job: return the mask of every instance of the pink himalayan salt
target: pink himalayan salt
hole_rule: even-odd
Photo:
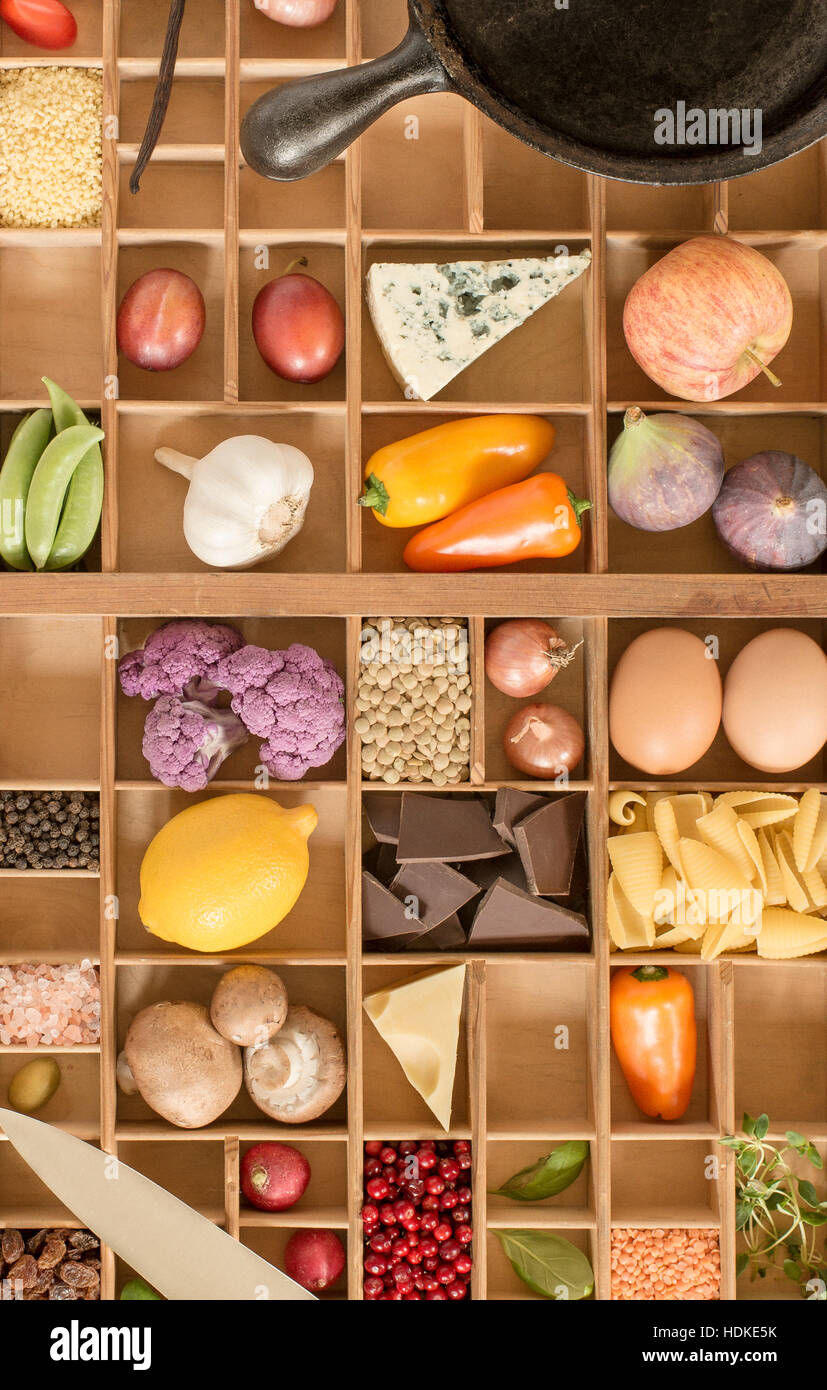
[[[97,1044],[100,1039],[100,994],[98,972],[85,958],[80,964],[55,965],[30,963],[0,966],[0,1045],[24,1044],[32,1048],[42,1043],[48,1046],[68,1046],[80,1044]]]

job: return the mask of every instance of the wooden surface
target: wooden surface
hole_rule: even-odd
[[[636,1114],[612,1056],[608,1032],[609,948],[604,920],[608,787],[647,784],[609,752],[607,684],[618,649],[651,618],[722,632],[727,659],[749,634],[787,618],[823,640],[827,582],[823,571],[771,577],[743,572],[717,543],[709,518],[668,536],[644,536],[613,519],[606,504],[605,457],[629,403],[651,410],[686,410],[643,379],[623,344],[619,319],[626,290],[647,263],[693,233],[728,231],[770,255],[791,282],[797,312],[792,340],[775,364],[785,383],[777,393],[762,379],[734,398],[692,410],[721,435],[729,464],[761,447],[790,448],[827,473],[827,346],[820,304],[827,261],[827,185],[823,147],[727,187],[652,189],[605,183],[533,154],[450,94],[406,102],[324,172],[300,185],[267,185],[237,155],[238,116],[272,83],[378,56],[402,36],[404,0],[341,0],[333,20],[318,30],[283,30],[244,0],[195,0],[185,20],[169,119],[137,199],[126,189],[157,70],[167,0],[73,0],[81,31],[73,62],[104,66],[104,116],[119,118],[118,139],[105,139],[102,228],[63,232],[0,230],[0,418],[4,444],[19,412],[43,401],[38,377],[47,371],[103,416],[107,481],[100,547],[79,574],[0,574],[0,787],[101,789],[101,875],[0,875],[0,961],[62,960],[80,953],[100,963],[104,1018],[100,1049],[73,1049],[60,1091],[43,1115],[121,1156],[277,1263],[291,1229],[308,1225],[336,1227],[348,1244],[347,1276],[329,1297],[362,1296],[361,1160],[364,1138],[440,1137],[439,1130],[362,1013],[362,992],[446,957],[361,956],[361,781],[357,734],[318,779],[272,788],[279,800],[315,799],[321,818],[306,895],[280,931],[225,960],[196,957],[146,936],[137,918],[137,869],[148,838],[187,798],[152,783],[139,752],[143,707],[118,693],[114,658],[166,617],[196,614],[239,621],[248,640],[313,642],[344,671],[352,714],[363,616],[456,614],[469,622],[473,686],[471,783],[480,790],[511,782],[500,744],[506,705],[483,677],[485,623],[503,616],[542,615],[586,640],[575,665],[546,693],[584,720],[588,752],[575,784],[587,790],[594,951],[588,957],[471,956],[452,1135],[474,1140],[475,1298],[530,1298],[503,1256],[494,1231],[509,1225],[559,1230],[591,1255],[599,1300],[609,1298],[611,1224],[720,1226],[724,1298],[735,1298],[732,1164],[707,1182],[704,1164],[744,1109],[770,1108],[774,1132],[795,1127],[827,1147],[827,961],[675,960],[695,984],[702,1054],[693,1106],[681,1123],[658,1126]],[[355,506],[366,458],[382,443],[462,414],[505,410],[546,414],[558,428],[550,463],[593,500],[580,549],[564,563],[442,578],[407,573],[400,538]],[[262,960],[282,972],[290,990],[338,1020],[348,1044],[348,1097],[314,1125],[281,1130],[242,1098],[206,1131],[179,1132],[115,1089],[114,1064],[130,1014],[154,997],[204,998],[229,960]],[[430,403],[403,400],[388,371],[364,308],[363,273],[371,260],[551,253],[561,245],[593,251],[590,273]],[[213,574],[187,550],[180,525],[185,486],[151,457],[161,441],[193,452],[245,431],[304,446],[317,470],[305,531],[278,557],[253,572]],[[347,355],[328,380],[312,388],[290,387],[265,369],[250,338],[249,311],[258,287],[302,253],[347,313]],[[199,280],[209,307],[206,338],[191,362],[171,376],[142,374],[118,358],[114,321],[119,298],[135,275],[156,264],[174,264]],[[254,1211],[239,1197],[239,1163],[250,1142],[278,1135],[309,1155],[314,1180],[298,1207],[279,1215]],[[591,1162],[573,1189],[535,1207],[518,1207],[486,1192],[559,1141],[588,1138]],[[36,1225],[70,1221],[3,1142],[0,1146],[0,1224]],[[696,775],[709,787],[760,784],[721,745]],[[254,750],[241,750],[223,767],[214,792],[253,788]],[[4,25],[0,65],[55,61],[29,55]],[[130,1272],[106,1252],[103,1296],[114,1298]],[[823,758],[788,785],[827,787]],[[17,1051],[0,1049],[0,1087],[19,1063]],[[549,1041],[558,1026],[569,1029],[569,1048],[557,1051]],[[70,673],[73,702],[60,698]]]

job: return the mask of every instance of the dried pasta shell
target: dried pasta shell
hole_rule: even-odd
[[[638,914],[645,918],[652,918],[655,895],[661,884],[663,859],[659,840],[655,832],[645,831],[634,834],[609,837],[608,850],[612,866],[624,895]]]
[[[752,881],[757,883],[763,896],[766,897],[768,886],[765,868],[756,832],[742,817],[737,818],[737,834],[753,867]]]
[[[724,792],[716,798],[715,805],[726,804],[732,806],[745,821],[754,829],[785,821],[795,814],[798,808],[798,802],[794,796],[767,791],[744,791]]]
[[[702,947],[702,937],[680,943],[676,943],[673,948],[677,953],[686,954],[700,955]]]
[[[740,924],[727,923],[722,925],[710,925],[704,935],[701,948],[701,955],[703,960],[713,960],[725,952],[755,951],[757,939],[755,930]]]
[[[607,897],[607,919],[610,936],[620,950],[643,949],[653,946],[655,938],[655,926],[653,920],[638,913],[623,892],[616,873],[610,875]]]
[[[756,873],[755,863],[746,850],[744,843],[739,834],[739,817],[731,806],[725,803],[720,803],[707,815],[702,817],[697,823],[697,828],[703,841],[732,861],[748,880],[752,881]]]
[[[615,790],[610,793],[608,803],[608,812],[610,821],[614,824],[623,827],[635,826],[641,807],[645,814],[646,802],[645,797],[639,793],[632,790]]]
[[[763,958],[781,960],[817,953],[827,949],[827,924],[820,918],[783,908],[769,908],[764,911],[760,932],[757,939],[758,954]]]
[[[765,906],[783,906],[787,901],[780,867],[768,833],[765,829],[761,828],[757,832],[757,838],[762,860],[766,882],[765,893]]]
[[[800,798],[798,810],[793,820],[792,837],[794,857],[797,868],[802,872],[815,868],[827,848],[827,797],[822,796],[816,788],[810,788]]]
[[[711,925],[731,922],[749,926],[759,917],[763,906],[763,896],[732,861],[711,846],[687,839],[680,842],[679,851],[686,881],[693,893],[700,896],[705,920]]]
[[[673,949],[685,944],[700,940],[703,934],[703,930],[686,926],[674,926],[666,931],[657,934],[654,943],[654,949]]]
[[[679,887],[678,876],[673,865],[669,862],[664,868],[661,884],[655,896],[653,915],[656,927],[666,925],[674,925]]]
[[[808,893],[795,864],[792,837],[788,832],[780,832],[775,835],[775,851],[781,873],[787,903],[795,912],[806,913],[812,904]]]

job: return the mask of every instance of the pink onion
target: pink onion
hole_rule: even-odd
[[[257,7],[268,17],[277,22],[293,27],[313,27],[324,23],[332,14],[336,7],[337,0],[258,0]]]
[[[552,681],[558,672],[570,664],[582,641],[570,648],[549,624],[539,619],[527,618],[504,622],[490,632],[485,642],[485,670],[489,680],[502,693],[517,698],[525,698],[539,693]]]
[[[504,748],[507,758],[516,769],[530,776],[552,782],[564,772],[572,772],[582,759],[585,743],[583,731],[576,719],[561,707],[545,703],[533,703],[523,707],[511,717],[504,734]]]

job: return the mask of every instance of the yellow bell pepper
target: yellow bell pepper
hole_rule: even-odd
[[[371,508],[380,524],[395,528],[422,526],[447,516],[483,496],[525,479],[547,457],[554,443],[555,427],[542,417],[517,414],[494,414],[451,421],[382,447],[370,457],[365,467],[366,487],[358,505]]]

